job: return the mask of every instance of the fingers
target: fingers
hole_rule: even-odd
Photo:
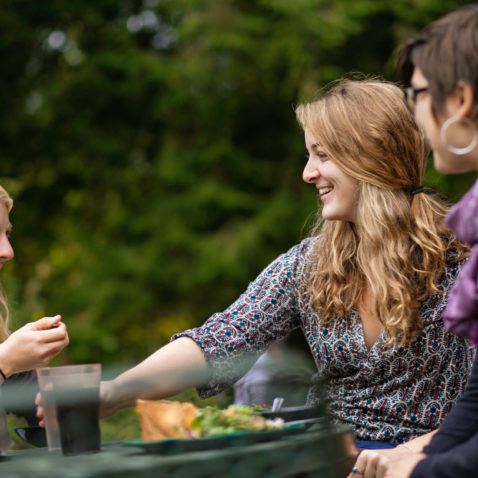
[[[38,358],[40,366],[46,365],[69,344],[69,339],[66,327],[64,323],[60,322],[62,316],[57,316],[54,318],[47,317],[32,324],[37,324],[37,322],[44,321],[44,323],[51,323],[51,319],[57,319],[52,323],[57,324],[57,328],[39,329],[34,329],[34,333],[35,337],[31,339],[36,346],[36,354]]]
[[[32,322],[24,326],[24,330],[39,332],[41,334],[35,335],[37,343],[42,343],[47,344],[57,342],[61,342],[61,349],[68,345],[69,341],[66,325],[61,320],[61,315],[57,315],[53,317],[45,317],[34,322]]]
[[[381,458],[377,463],[376,470],[376,477],[378,478],[382,478],[386,476],[387,472],[389,469],[389,462],[386,458],[382,457]]]
[[[61,315],[57,315],[53,317],[43,317],[43,318],[29,324],[32,331],[33,330],[46,330],[50,329],[60,323],[61,319]]]
[[[358,457],[353,467],[351,472],[348,476],[347,478],[360,478],[362,477],[362,473],[365,468],[368,458],[367,456],[369,452],[367,451],[362,451]]]
[[[48,363],[57,355],[68,345],[69,341],[67,334],[63,339],[54,341],[47,342],[42,345],[39,350],[39,358],[45,366]]]
[[[362,475],[363,477],[364,478],[379,478],[379,476],[377,473],[377,465],[380,458],[380,456],[378,455],[374,455],[372,456],[371,456],[366,465]]]
[[[349,478],[362,478],[363,475],[361,469],[359,468],[355,465],[352,469],[350,474],[346,477]]]
[[[45,426],[44,419],[44,414],[43,407],[39,406],[38,408],[37,406],[37,411],[36,415],[38,419],[38,424],[40,427],[44,427]]]
[[[379,478],[381,475],[378,474],[377,467],[381,457],[381,455],[374,451],[365,450],[361,453],[358,458],[348,478]]]
[[[38,392],[35,399],[35,405],[37,406],[37,410],[36,414],[37,418],[42,419],[43,419],[43,409],[41,397],[41,393],[39,392]]]
[[[52,329],[44,330],[42,331],[42,335],[41,337],[43,342],[46,343],[60,342],[64,343],[63,347],[69,344],[69,340],[67,331],[65,323],[59,322],[57,327]]]
[[[41,397],[41,393],[39,392],[38,392],[35,399],[35,403],[37,407],[36,415],[39,420],[39,426],[44,427],[44,413],[42,405]]]

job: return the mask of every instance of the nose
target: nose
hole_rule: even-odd
[[[11,260],[14,256],[14,252],[9,240],[7,236],[5,234],[0,240],[0,259],[3,263],[4,262]]]
[[[306,164],[303,171],[302,177],[304,182],[309,183],[313,183],[319,178],[320,174],[318,169],[316,165],[309,159]]]

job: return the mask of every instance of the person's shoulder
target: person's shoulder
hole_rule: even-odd
[[[265,272],[269,275],[273,274],[278,270],[287,271],[287,275],[300,275],[307,265],[311,263],[311,253],[315,253],[317,237],[307,237],[294,245],[280,255],[271,263],[265,268]]]
[[[314,236],[315,237],[308,237],[302,240],[298,243],[291,247],[284,255],[287,256],[295,256],[299,258],[304,258],[315,250],[318,243],[318,237]]]
[[[311,236],[302,240],[298,245],[302,253],[312,250],[317,245],[318,241],[318,237],[316,236]]]

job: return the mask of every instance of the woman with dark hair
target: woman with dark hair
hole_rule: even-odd
[[[404,43],[401,49],[401,68],[406,87],[406,95],[418,123],[424,131],[433,151],[434,165],[439,172],[452,174],[478,170],[478,4],[471,4],[452,12],[433,23],[422,33]],[[363,452],[357,460],[352,477],[415,478],[465,478],[478,477],[478,365],[477,361],[464,394],[448,415],[437,433],[408,443],[390,452]],[[463,267],[450,293],[449,301],[444,313],[445,328],[468,339],[478,346],[478,180],[456,205],[449,211],[446,221],[460,239],[472,248],[471,256]]]

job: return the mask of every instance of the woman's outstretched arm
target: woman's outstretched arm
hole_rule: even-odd
[[[101,415],[105,417],[122,408],[135,405],[135,399],[157,399],[166,398],[204,383],[208,377],[208,369],[204,355],[200,347],[191,339],[183,337],[165,345],[136,366],[121,374],[113,380],[102,382],[101,387]]]

